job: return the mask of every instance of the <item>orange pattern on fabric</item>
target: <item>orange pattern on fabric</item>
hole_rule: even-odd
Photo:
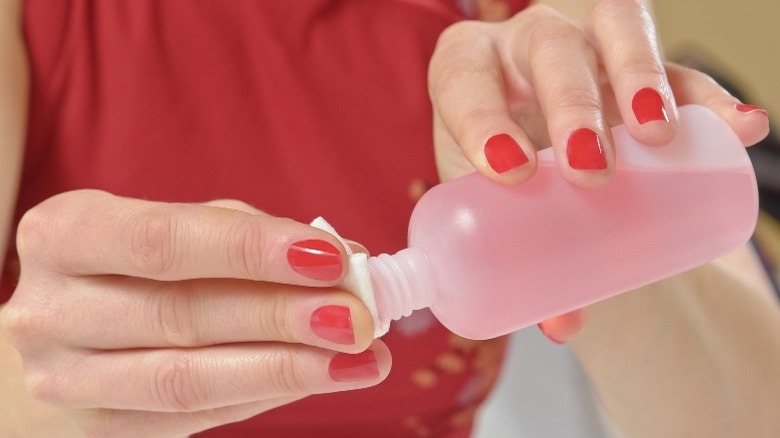
[[[413,384],[423,390],[433,390],[439,385],[447,385],[447,377],[465,374],[471,376],[459,391],[457,403],[460,408],[446,413],[442,419],[442,414],[427,416],[423,415],[409,416],[403,425],[418,437],[446,436],[451,432],[459,430],[472,422],[479,406],[488,395],[499,375],[506,348],[507,338],[503,337],[484,341],[474,341],[451,334],[448,341],[449,349],[441,352],[430,366],[416,369],[408,376]]]

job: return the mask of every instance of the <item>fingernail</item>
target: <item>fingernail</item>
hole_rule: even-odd
[[[632,102],[632,106],[636,119],[640,124],[644,124],[648,122],[662,120],[669,123],[669,119],[665,109],[663,100],[660,94],[655,89],[647,87],[640,90],[635,94]]]
[[[484,148],[484,152],[488,162],[492,169],[498,173],[503,173],[527,163],[529,159],[514,139],[509,134],[499,134],[493,136],[487,140]]]
[[[592,130],[585,128],[581,128],[574,131],[570,136],[567,143],[567,158],[570,166],[575,169],[593,170],[604,169],[607,167],[606,158],[600,137]]]
[[[352,324],[350,308],[346,306],[328,305],[316,309],[312,314],[310,320],[310,325],[313,332],[321,338],[327,341],[339,344],[350,345],[355,343],[354,334]]]
[[[312,279],[328,281],[338,279],[341,275],[343,267],[341,255],[338,249],[328,241],[312,239],[297,242],[290,246],[287,253],[288,262],[293,269],[300,274]]]
[[[768,112],[764,109],[760,107],[753,105],[752,105],[740,103],[736,105],[736,109],[741,112],[746,113],[754,112],[755,111],[761,112],[766,116],[768,116]]]
[[[563,344],[581,332],[585,321],[585,309],[580,309],[540,322],[537,325],[543,335],[556,344]]]
[[[365,351],[357,354],[337,353],[331,360],[329,366],[329,374],[332,380],[338,382],[347,382],[373,380],[380,377],[379,369],[374,352],[370,350]]]
[[[544,322],[541,322],[537,324],[537,325],[539,329],[546,338],[552,342],[556,344],[561,345],[565,343],[565,340],[561,340],[555,337],[550,330],[549,330]]]

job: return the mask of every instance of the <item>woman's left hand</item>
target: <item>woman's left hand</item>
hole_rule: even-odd
[[[437,165],[442,179],[447,180],[477,170],[496,182],[514,184],[527,180],[536,170],[536,151],[551,146],[559,168],[565,178],[577,187],[594,188],[604,185],[613,177],[616,150],[609,127],[624,123],[632,136],[641,143],[660,147],[673,140],[678,124],[677,104],[698,104],[707,106],[726,120],[747,147],[759,141],[768,134],[768,115],[762,108],[744,104],[732,96],[705,74],[662,60],[651,15],[640,0],[600,0],[582,22],[574,22],[547,6],[532,6],[503,22],[493,23],[471,21],[454,24],[441,35],[430,64],[429,89],[434,111],[434,136]],[[575,312],[541,323],[540,328],[552,339],[562,343],[582,326],[583,314]]]

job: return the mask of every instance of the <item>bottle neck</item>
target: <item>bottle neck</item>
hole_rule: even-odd
[[[436,285],[430,261],[424,253],[419,248],[407,248],[393,255],[383,254],[373,257],[369,257],[368,262],[374,294],[376,301],[379,320],[396,320],[410,315],[412,311],[432,306],[436,292]]]

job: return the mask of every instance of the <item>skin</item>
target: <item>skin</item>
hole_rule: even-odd
[[[274,218],[238,201],[224,200],[206,204],[165,204],[117,197],[105,192],[83,190],[57,195],[26,213],[18,229],[17,242],[23,269],[19,287],[0,315],[1,397],[19,411],[1,423],[26,436],[46,436],[46,426],[66,436],[179,436],[250,417],[314,393],[361,389],[379,383],[391,369],[390,353],[381,341],[371,341],[372,322],[359,300],[334,288],[338,281],[318,281],[298,274],[286,264],[285,252],[290,243],[307,239],[327,240],[345,254],[339,243],[326,233],[286,219]],[[735,109],[736,100],[702,74],[661,62],[650,15],[640,3],[630,0],[603,0],[576,22],[549,7],[535,6],[502,23],[457,23],[442,35],[431,63],[429,79],[439,171],[445,180],[475,169],[504,184],[519,184],[535,172],[534,150],[552,145],[563,175],[575,185],[594,189],[610,180],[615,150],[607,127],[624,121],[635,139],[661,147],[673,138],[677,122],[674,104],[699,103],[711,107],[733,127],[747,147],[765,136],[769,127],[765,112],[741,113]],[[748,436],[780,435],[779,420],[768,412],[780,396],[775,370],[780,362],[780,314],[761,290],[765,285],[741,268],[754,266],[751,258],[726,259],[592,307],[583,333],[571,342],[612,419],[628,436],[713,436],[729,430]],[[0,85],[0,118],[5,134],[0,141],[5,169],[0,187],[0,233],[7,237],[23,142],[25,85],[17,0],[0,0],[3,8],[0,47],[4,68]],[[565,158],[565,139],[572,130],[585,125],[602,135],[609,167],[594,171],[572,169]],[[352,313],[356,342],[351,345],[334,344],[315,336],[304,317],[321,305],[346,305]],[[339,352],[356,353],[368,348],[375,352],[380,376],[357,382],[333,382],[326,373],[329,360]],[[483,150],[486,139],[501,132],[514,137],[531,161],[501,175],[489,168]],[[629,104],[636,90],[655,86],[669,109],[670,121],[638,125]],[[91,231],[65,253],[59,244],[77,229]],[[115,385],[120,376],[133,384]]]
[[[504,184],[521,183],[535,172],[534,150],[553,146],[561,172],[574,185],[594,189],[604,184],[612,176],[615,148],[607,127],[624,121],[632,136],[646,144],[662,147],[673,138],[678,114],[669,110],[669,122],[637,123],[631,109],[632,94],[645,87],[655,87],[668,105],[702,103],[726,120],[747,147],[762,139],[769,130],[765,111],[742,113],[735,108],[739,102],[702,73],[661,61],[649,11],[637,1],[603,0],[590,9],[578,7],[576,21],[540,4],[503,23],[464,23],[453,26],[442,36],[430,66],[429,86],[435,111],[434,124],[439,172],[445,180],[476,170]],[[780,400],[780,383],[775,374],[780,362],[780,311],[750,249],[744,248],[733,255],[678,276],[591,306],[583,332],[570,342],[616,428],[630,437],[749,436],[775,436],[780,434],[780,420],[774,411]],[[565,140],[569,131],[587,125],[602,135],[609,168],[595,171],[571,169],[565,157]],[[531,158],[528,163],[504,173],[493,172],[482,151],[487,139],[498,133],[510,133]],[[564,340],[576,332],[583,316],[577,312],[546,323],[549,338]],[[557,44],[542,42],[558,38]]]

